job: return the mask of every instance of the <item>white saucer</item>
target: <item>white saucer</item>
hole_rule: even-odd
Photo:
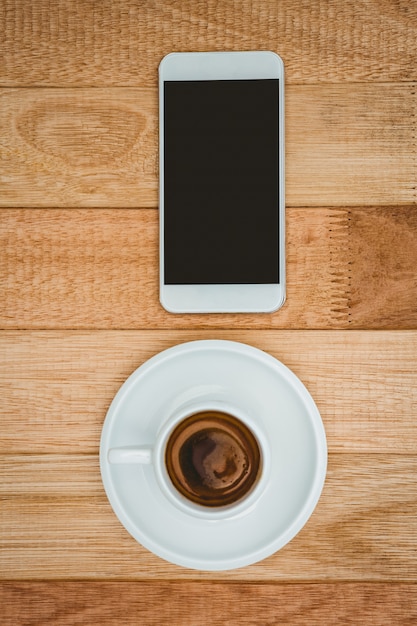
[[[209,340],[180,344],[157,355],[138,368],[122,386],[111,404],[103,426],[100,449],[100,462],[103,484],[114,511],[124,526],[138,542],[157,555],[175,564],[200,570],[227,570],[252,564],[272,554],[289,542],[305,524],[316,506],[324,483],[327,463],[327,448],[324,427],[316,405],[301,381],[285,366],[267,353],[247,345],[231,341]],[[161,425],[180,405],[193,400],[200,402],[216,400],[239,406],[258,423],[268,437],[272,451],[271,480],[254,508],[241,517],[220,521],[193,518],[176,507],[159,490],[152,465],[110,465],[107,460],[108,450],[113,447],[152,444]]]

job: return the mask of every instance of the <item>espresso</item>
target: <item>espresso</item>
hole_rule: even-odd
[[[248,427],[238,419],[231,415],[217,411],[205,411],[194,414],[178,424],[170,436],[165,450],[165,462],[168,474],[174,486],[184,497],[197,504],[209,507],[219,507],[236,503],[251,491],[258,479],[261,467],[261,456],[257,440]]]

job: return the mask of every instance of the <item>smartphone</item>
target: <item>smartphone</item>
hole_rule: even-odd
[[[171,313],[270,312],[277,310],[285,301],[284,131],[284,64],[277,54],[267,51],[242,52],[172,53],[164,57],[159,67],[160,181],[160,302]]]

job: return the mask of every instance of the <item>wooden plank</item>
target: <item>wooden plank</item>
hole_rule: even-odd
[[[0,89],[0,131],[3,140],[0,154],[2,175],[0,182],[0,205],[4,207],[156,207],[158,202],[157,90],[151,88],[49,89]],[[288,206],[342,206],[416,203],[417,199],[416,183],[416,85],[412,83],[382,84],[290,85],[286,94],[286,200]]]
[[[38,0],[35,4],[22,0],[3,0],[0,31],[4,31],[0,83],[7,85],[152,85],[156,83],[157,67],[162,57],[170,51],[212,50],[273,49],[285,59],[288,82],[384,81],[416,79],[417,8],[414,2],[392,3],[379,0],[335,4],[316,0],[301,4],[296,0],[238,0],[232,3],[213,0],[195,0],[144,2],[129,0],[103,0],[97,4],[79,0]]]
[[[48,499],[53,498],[77,498],[95,496],[102,496],[103,490],[97,454],[70,454],[66,455],[54,454],[27,454],[17,455],[9,453],[0,454],[0,498],[10,498],[18,496],[28,496]]]
[[[109,405],[117,390],[131,372],[156,353],[179,343],[202,339],[221,339],[238,341],[252,345],[272,354],[293,370],[306,385],[316,402],[324,420],[330,452],[417,453],[417,422],[414,415],[417,402],[417,331],[263,331],[229,331],[97,331],[93,332],[47,331],[1,331],[0,336],[0,377],[2,400],[0,404],[1,433],[0,452],[18,454],[53,452],[78,453],[96,453],[103,421]]]
[[[325,583],[319,584],[303,583],[264,583],[260,584],[193,581],[149,583],[145,581],[135,582],[47,582],[9,582],[0,584],[0,601],[2,605],[3,626],[29,626],[52,623],[56,626],[71,626],[84,623],[97,623],[103,626],[120,624],[121,607],[123,607],[123,625],[158,626],[170,623],[185,626],[223,626],[231,623],[243,626],[264,626],[268,624],[290,624],[294,626],[321,626],[325,624],[354,624],[360,615],[360,624],[386,626],[394,624],[413,626],[417,619],[417,586],[409,583]]]
[[[74,457],[54,456],[39,462],[39,474],[35,474],[38,458],[25,459],[8,457],[2,473],[9,476],[16,468],[16,490],[9,480],[9,487],[2,491],[2,505],[0,519],[0,575],[1,579],[71,579],[83,578],[106,579],[207,579],[269,581],[277,580],[298,581],[402,581],[417,582],[417,559],[414,548],[417,540],[417,502],[415,494],[417,467],[417,456],[385,454],[331,454],[324,490],[315,512],[300,533],[280,551],[260,563],[231,572],[201,573],[172,565],[155,556],[132,539],[116,518],[99,484],[100,480],[97,459],[79,457],[74,465]],[[50,480],[49,464],[54,480]]]
[[[287,209],[287,301],[283,308],[273,314],[197,315],[173,315],[166,312],[159,303],[158,252],[158,216],[155,210],[55,210],[3,209],[0,213],[0,282],[3,292],[0,301],[0,327],[7,329],[50,328],[118,329],[151,328],[169,329],[197,328],[322,329],[339,328],[406,329],[417,328],[417,213],[412,207]]]

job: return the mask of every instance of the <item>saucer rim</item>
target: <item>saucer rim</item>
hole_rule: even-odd
[[[256,563],[277,552],[299,533],[314,511],[322,493],[327,471],[327,442],[323,421],[313,398],[303,383],[293,371],[272,355],[249,344],[230,340],[209,339],[183,342],[170,347],[154,355],[133,371],[123,383],[112,400],[104,421],[100,443],[100,467],[103,485],[111,506],[117,518],[137,542],[161,558],[173,564],[201,571],[225,571],[235,569]],[[271,367],[277,375],[284,377],[286,382],[292,386],[298,396],[302,399],[313,428],[317,459],[314,469],[315,475],[309,493],[298,514],[284,531],[275,538],[259,547],[242,553],[237,556],[223,559],[203,559],[185,555],[162,544],[140,528],[140,524],[131,519],[119,498],[111,476],[111,467],[107,460],[107,451],[110,445],[111,428],[118,413],[118,408],[140,378],[161,363],[185,353],[202,350],[219,350],[243,354],[251,360],[256,360]],[[208,521],[195,518],[191,520],[197,525]],[[215,521],[207,523],[220,523]]]

